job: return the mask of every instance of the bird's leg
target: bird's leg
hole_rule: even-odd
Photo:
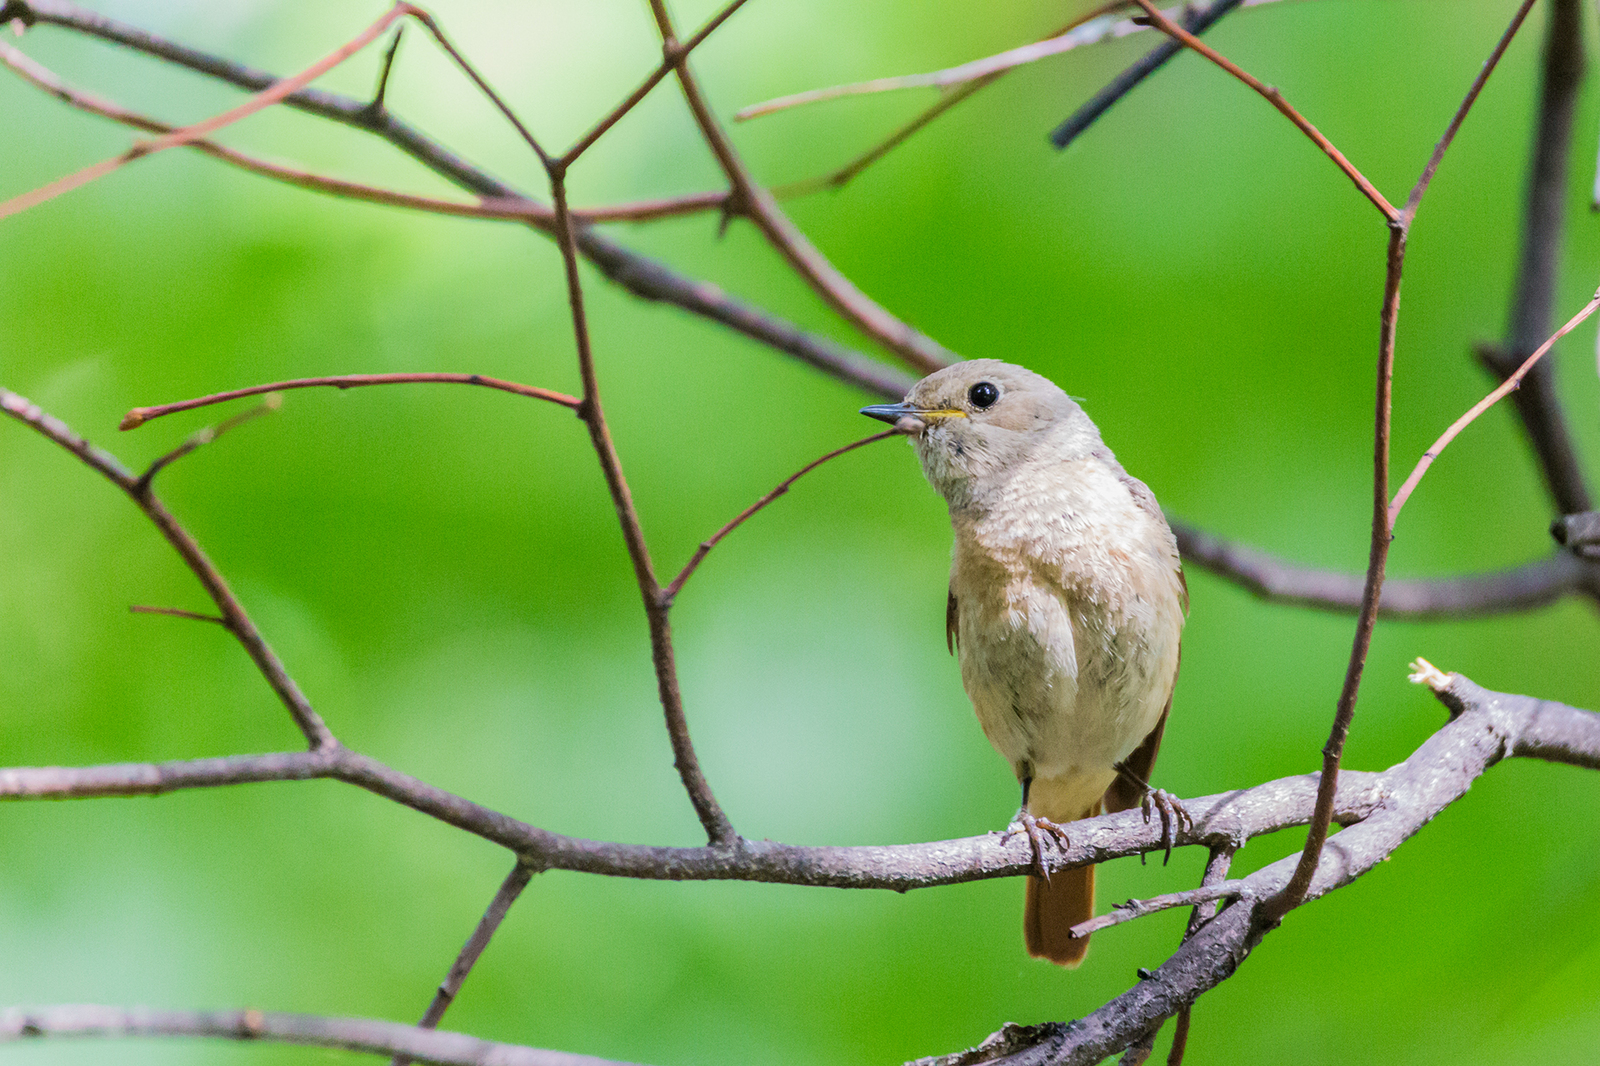
[[[1044,881],[1049,881],[1049,872],[1044,861],[1044,842],[1047,836],[1054,840],[1059,850],[1065,851],[1070,842],[1064,828],[1056,823],[1033,815],[1027,811],[1027,802],[1031,777],[1023,777],[1022,782],[1022,805],[1013,820],[1001,834],[1000,844],[1004,845],[1011,837],[1021,834],[1028,836],[1035,864]]]
[[[1149,823],[1153,806],[1158,813],[1161,820],[1164,849],[1164,864],[1169,862],[1177,831],[1183,828],[1192,829],[1194,824],[1191,816],[1177,797],[1163,789],[1153,787],[1124,763],[1120,761],[1112,765],[1118,774],[1137,788],[1141,795],[1140,805],[1145,823]]]

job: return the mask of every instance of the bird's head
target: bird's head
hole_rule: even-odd
[[[891,423],[911,438],[929,482],[954,506],[962,506],[1003,483],[1022,464],[1048,447],[1050,457],[1064,461],[1089,455],[1101,446],[1098,430],[1082,409],[1053,382],[1024,368],[989,358],[958,362],[915,383],[902,403],[867,406],[860,413]]]

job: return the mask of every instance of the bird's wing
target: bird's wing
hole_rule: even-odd
[[[952,588],[948,593],[946,619],[947,647],[952,655],[954,654],[958,637],[959,621],[959,614],[958,601]]]
[[[1155,726],[1141,743],[1125,761],[1125,765],[1144,782],[1149,783],[1160,745],[1171,704],[1171,696]],[[1114,813],[1139,807],[1143,798],[1143,791],[1138,784],[1123,775],[1119,774],[1105,792],[1102,800],[1106,813]]]

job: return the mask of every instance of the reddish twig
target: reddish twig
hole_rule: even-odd
[[[130,430],[159,417],[253,395],[294,389],[326,386],[342,389],[376,385],[414,383],[453,383],[482,386],[553,403],[576,410],[581,402],[575,397],[541,388],[470,373],[421,372],[410,373],[340,375],[286,380],[217,393],[193,399],[132,409],[124,417],[118,429]]]
[[[667,56],[672,57],[680,86],[703,136],[733,188],[732,208],[749,217],[772,245],[817,294],[844,317],[918,371],[927,373],[954,362],[957,356],[885,310],[833,266],[784,213],[772,194],[755,182],[710,109],[678,43],[665,0],[649,0]]]
[[[577,246],[573,218],[566,204],[565,167],[557,161],[547,164],[555,212],[557,240],[561,250],[584,396],[577,410],[588,428],[620,525],[644,603],[660,699],[679,777],[713,846],[731,847],[739,838],[716,799],[699,765],[688,728],[676,671],[667,606],[661,602],[661,590],[616,448],[603,415],[577,259]]]
[[[865,445],[899,434],[892,429],[859,440],[832,451],[811,462],[783,481],[700,544],[691,558],[676,577],[660,594],[659,598],[663,606],[670,606],[685,583],[710,551],[735,529],[759,511],[786,493],[797,480],[827,462]]]
[[[1369,559],[1354,639],[1328,740],[1322,750],[1322,770],[1314,815],[1297,867],[1279,894],[1262,905],[1263,920],[1274,924],[1305,899],[1318,865],[1330,826],[1343,749],[1350,729],[1379,606],[1392,533],[1387,508],[1389,479],[1394,353],[1406,238],[1404,225],[1392,226],[1387,255],[1385,291],[1380,321],[1380,344],[1377,373],[1373,471],[1373,507]]]
[[[235,427],[277,410],[281,405],[281,398],[275,393],[269,393],[263,403],[231,417],[214,426],[206,427],[196,432],[176,448],[153,461],[135,483],[133,491],[136,495],[144,493],[158,473],[167,466],[203,446],[208,444]]]
[[[1535,0],[1523,0],[1490,56],[1483,65],[1431,155],[1400,213],[1404,224],[1409,225],[1442,159],[1483,87],[1492,73],[1534,4]]]
[[[1378,209],[1389,223],[1400,222],[1400,214],[1357,168],[1308,120],[1289,104],[1279,90],[1262,82],[1171,21],[1149,0],[1132,0],[1146,11],[1153,24],[1183,44],[1217,65],[1261,95],[1313,141]]]
[[[327,56],[295,75],[281,80],[237,106],[211,118],[158,137],[152,141],[137,143],[123,153],[0,204],[0,219],[19,212],[81,186],[138,159],[196,140],[275,104],[304,87],[358,52],[379,36],[397,19],[409,13],[425,18],[425,14],[402,0],[359,34]]]
[[[1400,488],[1388,508],[1389,523],[1393,524],[1418,483],[1437,457],[1454,438],[1481,414],[1518,386],[1524,377],[1555,343],[1600,309],[1600,290],[1591,300],[1527,358],[1505,381],[1461,416],[1426,450]]]
[[[561,156],[559,161],[564,169],[568,168],[602,136],[644,99],[655,86],[673,70],[676,63],[690,54],[743,5],[747,0],[731,0],[709,20],[688,41],[671,48],[664,48],[664,59],[627,98],[610,111]]]
[[[157,528],[199,580],[220,611],[225,625],[243,646],[261,674],[287,708],[314,751],[337,749],[338,741],[306,699],[218,571],[186,529],[168,512],[146,483],[125,468],[115,457],[96,447],[24,397],[0,388],[0,411],[31,428],[70,452],[122,490]]]
[[[436,994],[417,1025],[418,1029],[436,1029],[466,978],[513,905],[537,869],[519,861],[508,875],[437,989]],[[413,1060],[405,1054],[398,1054],[391,1060],[391,1066],[408,1066]]]

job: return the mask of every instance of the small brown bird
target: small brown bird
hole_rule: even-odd
[[[1021,781],[1023,806],[1008,833],[1026,832],[1043,875],[1041,830],[1065,840],[1060,824],[1144,802],[1178,673],[1180,640],[1188,598],[1175,539],[1149,489],[1122,468],[1080,406],[1048,379],[1018,366],[983,358],[959,363],[917,382],[902,403],[863,407],[862,413],[894,424],[910,436],[928,481],[946,498],[955,535],[947,612],[947,639],[959,653],[962,680],[984,732]],[[1066,966],[1075,966],[1087,952],[1087,938],[1071,938],[1069,930],[1095,913],[1093,866],[1028,878],[1024,928],[1029,953]]]

